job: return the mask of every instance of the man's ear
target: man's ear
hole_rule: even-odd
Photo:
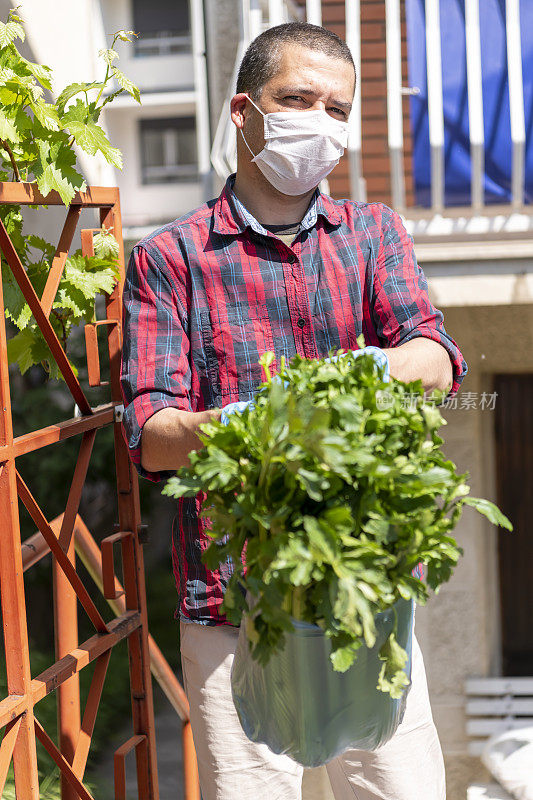
[[[244,126],[245,120],[245,111],[248,99],[247,93],[239,93],[232,98],[230,107],[232,120],[237,128],[241,130]]]

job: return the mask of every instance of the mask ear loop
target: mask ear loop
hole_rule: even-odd
[[[245,95],[250,101],[254,107],[258,110],[260,114],[264,117],[267,116],[262,111],[247,93]]]
[[[247,142],[242,129],[239,129],[244,142],[247,148],[251,154],[254,160],[256,157],[256,155],[255,155]]]
[[[256,155],[255,155],[247,142],[242,129],[239,129],[243,139],[244,143],[254,159],[256,158]],[[265,117],[265,115],[248,94],[246,94],[247,99],[251,102],[253,106],[257,109],[262,116]]]

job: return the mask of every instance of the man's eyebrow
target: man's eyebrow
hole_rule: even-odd
[[[286,87],[282,87],[278,92],[279,95],[316,95],[316,92],[313,90],[308,88]],[[348,102],[344,102],[339,100],[334,100],[330,103],[335,106],[336,106],[350,110],[352,107],[352,103]]]

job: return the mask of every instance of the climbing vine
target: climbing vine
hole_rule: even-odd
[[[69,204],[77,191],[85,191],[86,183],[77,166],[76,147],[90,156],[99,155],[116,168],[122,169],[122,153],[112,145],[98,120],[103,108],[125,91],[140,103],[140,91],[117,66],[119,55],[115,47],[119,41],[130,42],[136,34],[132,31],[119,31],[113,34],[111,47],[98,53],[106,66],[103,80],[68,84],[57,96],[50,67],[28,61],[17,49],[16,42],[25,40],[23,21],[15,9],[10,11],[7,22],[0,22],[0,181],[34,181],[42,195],[57,191],[65,205]],[[94,320],[96,295],[111,293],[118,276],[118,244],[110,231],[103,228],[94,238],[94,256],[83,256],[79,250],[68,257],[50,315],[51,324],[66,350],[72,328]],[[8,266],[2,263],[2,275],[5,313],[17,332],[8,342],[9,361],[16,362],[22,374],[39,362],[51,377],[61,377],[52,355]],[[0,216],[31,282],[38,295],[42,295],[55,250],[54,246],[39,236],[23,232],[23,220],[20,205],[2,205]]]

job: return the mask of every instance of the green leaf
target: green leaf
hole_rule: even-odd
[[[108,66],[111,67],[114,60],[119,58],[118,53],[113,49],[102,49],[98,51],[98,56],[101,57]]]
[[[443,424],[444,420],[437,407],[430,405],[426,403],[421,406],[421,410],[424,416],[427,425],[430,431],[439,428]]]
[[[31,107],[35,115],[45,129],[52,131],[58,131],[60,127],[58,114],[55,107],[42,101],[31,103]]]
[[[23,330],[27,325],[32,317],[31,309],[27,304],[17,283],[7,267],[3,266],[2,269],[5,316],[12,320],[19,330]]]
[[[86,297],[83,293],[72,288],[66,285],[59,286],[53,305],[54,310],[60,309],[69,312],[70,322],[76,324],[82,321],[90,322],[94,312],[94,299]]]
[[[115,67],[113,71],[113,76],[117,81],[120,87],[128,93],[135,99],[137,103],[141,104],[140,93],[138,87],[119,70]]]
[[[335,671],[340,672],[346,672],[352,665],[355,659],[357,648],[354,644],[350,644],[332,651],[330,659]]]
[[[38,329],[29,327],[17,334],[7,342],[7,351],[9,363],[17,363],[21,373],[24,374],[32,365],[40,363],[44,361],[53,360],[51,353]]]
[[[407,663],[408,657],[407,653],[398,643],[394,633],[391,633],[379,652],[379,659],[384,662],[379,675],[377,688],[381,691],[389,694],[394,699],[400,699],[405,689],[409,684],[409,680],[404,670]]]
[[[48,195],[51,191],[57,191],[65,205],[68,205],[74,196],[75,192],[74,188],[70,182],[54,164],[48,164],[42,172],[37,178],[37,183],[39,190],[44,196]]]
[[[18,38],[24,41],[25,39],[25,33],[21,24],[15,21],[9,21],[6,23],[0,23],[0,47],[4,48],[8,46]]]
[[[41,237],[34,234],[27,234],[25,240],[27,245],[41,251],[42,254],[48,258],[52,258],[55,253],[55,247],[49,243]]]
[[[162,490],[162,494],[170,497],[177,498],[187,496],[191,497],[196,495],[200,489],[200,485],[197,479],[186,476],[181,477],[173,477],[168,480]]]
[[[127,41],[128,42],[132,41],[133,37],[138,37],[138,34],[136,32],[129,30],[120,30],[114,35],[118,38],[123,41]]]
[[[70,132],[79,146],[90,155],[95,155],[100,151],[108,162],[120,169],[122,168],[122,156],[119,150],[111,146],[103,129],[94,123],[92,119],[87,119],[87,109],[79,99],[75,105],[70,107],[66,114],[62,118],[62,123]]]
[[[95,260],[91,257],[75,254],[67,258],[62,280],[66,283],[69,283],[81,292],[88,299],[94,299],[95,295],[101,292],[109,294],[113,291],[116,281],[115,271],[111,267],[106,267],[102,269],[90,269]],[[101,259],[98,263],[102,264]]]
[[[106,259],[104,258],[115,260],[119,259],[119,246],[116,239],[112,233],[103,228],[101,231],[93,236],[93,243],[95,254],[101,258]]]
[[[467,496],[462,498],[461,503],[468,505],[474,508],[492,522],[493,524],[511,531],[513,530],[513,526],[509,519],[505,516],[495,504],[490,501],[485,499]]]
[[[88,92],[94,89],[100,90],[106,85],[100,81],[94,81],[89,83],[78,83],[78,82],[70,84],[61,92],[57,99],[57,105],[59,113],[61,114],[69,100],[76,96],[78,94]]]
[[[21,138],[17,129],[15,121],[7,116],[4,111],[0,110],[0,138],[15,143],[20,142]]]
[[[25,65],[28,70],[44,87],[50,91],[54,90],[53,89],[51,80],[52,76],[52,71],[50,67],[30,62],[19,54],[20,61]]]

